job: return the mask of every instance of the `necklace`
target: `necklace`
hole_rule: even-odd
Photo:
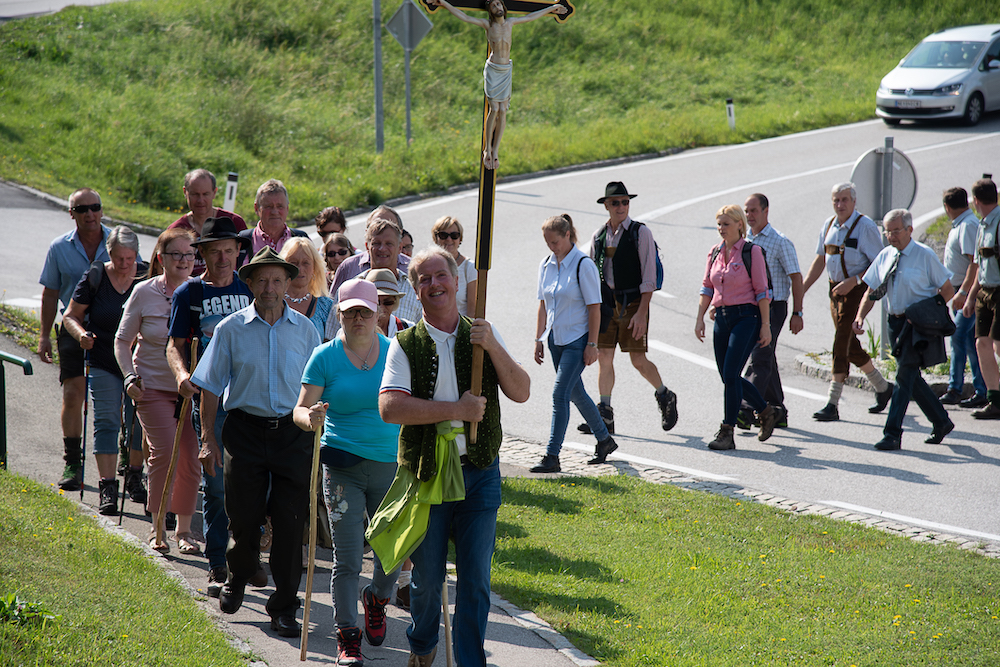
[[[297,304],[304,302],[308,300],[312,297],[311,293],[307,293],[302,297],[298,298],[294,298],[286,294],[285,297],[288,301],[292,303]]]
[[[362,362],[361,371],[367,371],[371,369],[367,361],[367,360],[371,353],[377,340],[377,336],[373,335],[373,339],[369,350],[363,358],[351,349],[345,338],[343,346]]]

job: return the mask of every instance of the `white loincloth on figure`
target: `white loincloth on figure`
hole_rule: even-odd
[[[485,94],[488,100],[496,102],[504,102],[510,100],[512,91],[512,69],[513,65],[512,61],[505,65],[496,64],[487,59],[485,63],[483,72],[484,76],[484,88]]]

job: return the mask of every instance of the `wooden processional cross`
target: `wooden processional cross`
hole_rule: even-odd
[[[480,170],[475,265],[477,272],[477,297],[474,318],[486,318],[487,273],[491,266],[495,193],[497,164],[486,158],[488,149],[492,144],[492,132],[494,128],[488,126],[490,103],[484,92],[483,130],[480,149]],[[565,13],[551,15],[558,23],[564,23],[576,11],[569,0],[548,1],[542,0],[505,0],[504,5],[508,13],[527,14],[559,5],[565,8]],[[477,344],[473,349],[472,394],[481,395],[484,350]],[[454,0],[449,3],[457,9],[487,12],[489,0]],[[433,0],[420,0],[430,14],[444,9]],[[470,440],[474,444],[477,440],[477,423],[471,423]]]

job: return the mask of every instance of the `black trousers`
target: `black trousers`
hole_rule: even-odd
[[[775,352],[777,341],[787,317],[788,301],[772,301],[770,305],[770,321],[771,341],[768,347],[762,348],[758,346],[752,351],[749,364],[745,373],[745,377],[759,392],[769,405],[783,405],[784,397]],[[742,407],[748,407],[745,401]]]
[[[304,522],[308,515],[311,461],[312,435],[290,422],[275,429],[242,420],[231,411],[227,416],[223,427],[225,506],[232,535],[226,554],[231,580],[244,583],[257,571],[261,536],[260,527],[269,513],[271,518],[273,537],[269,561],[275,590],[265,606],[271,616],[294,613],[300,605],[297,595],[302,571],[302,545]]]

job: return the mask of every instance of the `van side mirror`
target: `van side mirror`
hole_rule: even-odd
[[[1000,60],[993,58],[986,63],[986,70],[993,70],[1000,69]]]

